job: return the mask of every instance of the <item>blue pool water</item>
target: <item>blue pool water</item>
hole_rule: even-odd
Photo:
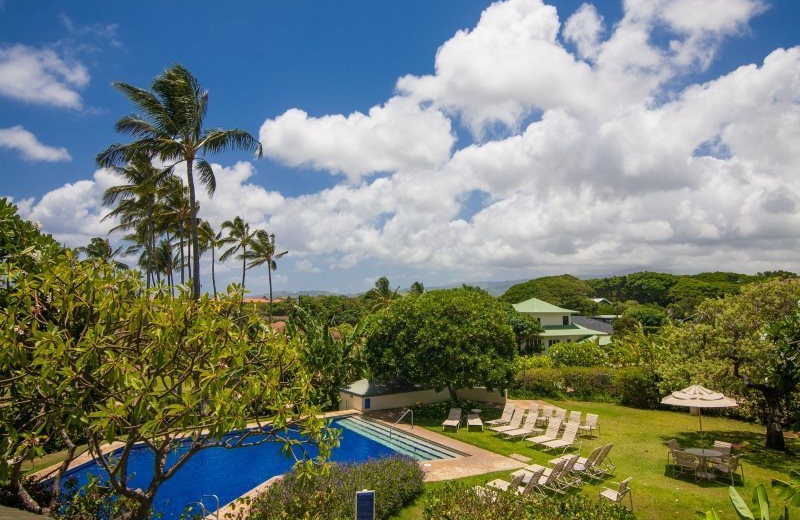
[[[288,472],[295,462],[279,452],[282,443],[266,443],[258,446],[232,449],[210,448],[197,453],[169,480],[161,485],[154,502],[155,511],[163,513],[163,520],[176,520],[187,505],[201,499],[202,495],[217,494],[222,505],[226,504],[272,477]],[[349,429],[342,429],[339,448],[334,449],[330,460],[336,462],[361,462],[371,458],[379,458],[395,454],[394,450]],[[153,455],[147,448],[135,449],[129,460],[129,487],[147,486],[152,475]],[[89,463],[69,471],[67,476],[76,478],[80,486],[87,482],[89,473],[101,477],[104,471],[94,463]],[[167,468],[177,455],[173,454],[168,457]],[[212,499],[206,499],[206,506],[213,508]],[[308,450],[311,456],[316,455],[312,447]],[[336,426],[336,419],[331,426]]]

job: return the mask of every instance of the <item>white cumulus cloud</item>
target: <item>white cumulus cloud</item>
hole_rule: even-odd
[[[46,145],[40,142],[35,135],[18,124],[17,126],[7,128],[0,128],[0,148],[6,148],[18,151],[24,159],[32,161],[44,161],[48,162],[65,161],[70,161],[71,157],[66,148],[62,147],[54,147]]]
[[[20,44],[0,47],[0,94],[24,102],[48,105],[65,108],[78,109],[84,106],[79,91],[89,83],[90,76],[85,66],[79,62],[65,58],[52,49],[46,48],[39,49]]]

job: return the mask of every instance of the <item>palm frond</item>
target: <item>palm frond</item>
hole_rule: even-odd
[[[115,130],[120,133],[131,135],[140,138],[155,138],[163,133],[156,128],[151,123],[140,116],[135,114],[121,117],[115,124]]]
[[[116,82],[112,84],[120,91],[145,114],[153,120],[161,129],[165,133],[169,135],[176,135],[179,131],[179,126],[176,125],[166,108],[159,99],[155,97],[152,93],[144,89],[126,83]]]
[[[198,176],[201,185],[206,188],[207,192],[210,196],[214,194],[216,187],[216,179],[213,170],[208,162],[202,158],[198,158],[196,161],[195,166]]]
[[[228,130],[216,129],[212,129],[205,132],[201,141],[198,147],[207,153],[217,153],[229,150],[234,150],[253,151],[258,158],[262,157],[262,147],[260,142],[252,136],[249,132],[236,129]]]

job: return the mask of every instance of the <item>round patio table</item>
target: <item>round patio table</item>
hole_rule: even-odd
[[[715,476],[708,466],[708,459],[723,457],[723,452],[714,449],[698,448],[688,448],[683,450],[684,452],[695,456],[700,460],[702,467],[702,471],[698,471],[698,477],[710,480]]]
[[[470,410],[472,412],[470,413],[478,414],[482,413],[482,409],[474,408]]]

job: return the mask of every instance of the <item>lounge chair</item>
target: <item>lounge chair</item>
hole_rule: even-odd
[[[480,417],[476,414],[468,414],[467,419],[468,430],[472,428],[480,428],[480,431],[483,431],[484,425]]]
[[[460,427],[461,423],[461,416],[462,412],[461,408],[451,408],[449,412],[448,417],[442,424],[442,428],[443,432],[446,428],[454,428],[457,432]]]
[[[535,475],[540,475],[537,481],[536,488],[541,494],[548,490],[564,494],[564,487],[560,485],[559,480],[568,461],[564,459],[551,469],[547,469],[540,466],[535,466],[532,471],[527,469],[519,470],[512,475],[519,473],[523,475],[523,481],[528,485]]]
[[[566,418],[567,411],[566,409],[556,408],[554,412],[553,416],[559,419],[561,419],[562,423],[563,424]]]
[[[617,491],[609,488],[605,488],[599,492],[600,498],[608,500],[614,503],[619,503],[623,500],[625,495],[628,495],[630,499],[630,510],[633,511],[632,493],[629,487],[632,477],[629,477],[619,483],[615,483],[618,487]]]
[[[699,480],[698,472],[701,467],[701,465],[692,454],[681,451],[677,451],[673,453],[674,458],[675,458],[673,466],[673,477],[677,474],[682,474],[688,471],[694,473],[695,480]]]
[[[582,441],[578,440],[578,433],[579,423],[568,423],[564,432],[561,438],[551,440],[540,443],[544,450],[551,450],[561,449],[563,452],[569,449],[582,446]]]
[[[524,438],[531,434],[540,432],[543,430],[536,428],[537,416],[534,412],[529,412],[526,416],[524,422],[521,427],[517,429],[500,432],[500,435],[508,439],[520,438]]]
[[[550,417],[548,421],[548,425],[546,430],[544,434],[531,438],[525,439],[533,444],[539,444],[556,439],[562,422],[561,420],[554,417]]]
[[[710,460],[710,466],[713,471],[715,480],[716,480],[717,473],[721,473],[730,477],[731,481],[731,486],[735,485],[734,477],[737,475],[737,469],[740,469],[742,485],[745,483],[743,469],[740,459],[741,459],[741,455],[737,455],[733,456],[724,457],[720,460]]]
[[[592,451],[588,457],[579,457],[576,461],[573,468],[573,472],[587,477],[591,479],[599,477],[594,470],[595,464],[603,449],[603,446],[599,446],[592,450]],[[566,460],[571,456],[562,456],[555,459],[550,460],[549,464],[554,465],[563,459]]]
[[[569,417],[568,415],[567,423],[575,422],[579,424],[580,426],[582,412],[575,410],[569,412]]]
[[[500,433],[513,430],[520,428],[525,413],[525,409],[521,408],[516,408],[513,413],[512,418],[508,425],[499,426],[491,427],[490,430],[496,433]]]
[[[593,414],[587,413],[584,423],[580,427],[580,431],[582,434],[585,432],[592,436],[596,430],[599,437],[599,433],[598,414]]]
[[[502,413],[501,417],[497,419],[491,420],[485,422],[486,425],[495,426],[503,425],[509,423],[516,407],[513,403],[506,403]]]
[[[598,478],[614,474],[616,467],[615,465],[608,456],[609,453],[615,444],[609,443],[602,447],[602,449],[592,466],[592,472],[599,477]]]
[[[542,412],[538,419],[538,424],[546,424],[549,418],[553,416],[553,411],[555,407],[551,405],[546,405],[542,408]]]
[[[487,483],[487,486],[493,488],[503,491],[513,490],[516,491],[520,488],[523,482],[524,476],[522,473],[513,477],[511,482],[506,481],[502,479],[496,479]]]

